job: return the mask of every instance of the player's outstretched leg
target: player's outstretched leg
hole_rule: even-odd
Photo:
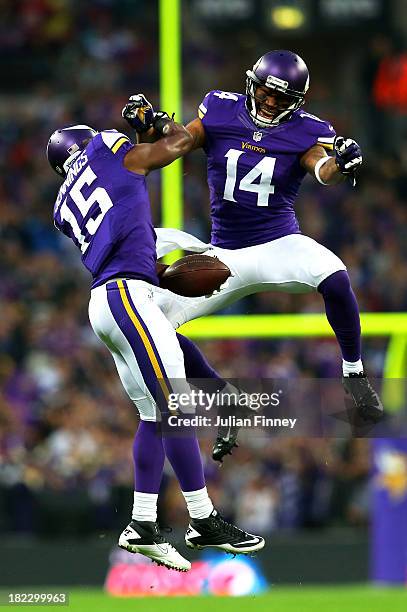
[[[188,571],[191,567],[190,562],[179,554],[177,550],[171,545],[161,533],[157,520],[157,505],[158,493],[161,481],[165,457],[161,435],[157,428],[157,423],[153,422],[141,421],[135,437],[133,448],[133,455],[135,470],[135,483],[134,502],[131,522],[121,533],[118,544],[122,548],[133,553],[139,553],[150,558],[157,564],[181,571]]]
[[[361,356],[361,332],[359,311],[356,299],[350,284],[349,274],[345,270],[340,270],[329,276],[317,287],[324,299],[327,318],[338,340],[343,355],[343,384],[346,392],[351,395],[359,415],[368,422],[379,422],[383,416],[383,408],[380,398],[371,385],[364,371]]]
[[[164,449],[178,479],[185,499],[190,517],[190,522],[185,537],[186,545],[191,548],[203,548],[207,547],[216,548],[236,554],[246,554],[262,549],[265,543],[262,537],[247,533],[234,525],[224,520],[214,508],[206,489],[201,456],[198,441],[194,430],[190,427],[180,427],[177,433],[163,433]]]
[[[199,379],[200,388],[205,387],[203,390],[212,393],[223,390],[227,393],[239,393],[238,389],[229,384],[212,368],[199,348],[188,338],[182,335],[177,332],[177,337],[184,355],[185,369],[187,379]],[[232,454],[232,450],[238,446],[237,441],[238,432],[240,428],[238,426],[228,427],[221,425],[218,428],[216,439],[213,446],[212,453],[212,458],[222,464],[224,456]],[[221,406],[219,409],[219,416],[229,417],[232,414],[237,414],[230,406],[225,407]]]

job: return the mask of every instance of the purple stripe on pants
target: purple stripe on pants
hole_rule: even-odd
[[[123,281],[124,286],[126,294],[132,309],[136,314],[139,321],[144,331],[152,346],[158,363],[163,374],[164,379],[170,393],[172,392],[172,388],[168,378],[166,374],[165,368],[162,361],[159,353],[155,346],[154,342],[149,330],[144,321],[138,313],[131,296],[130,293],[127,282]]]
[[[129,343],[148,389],[155,400],[161,412],[167,412],[167,401],[161,388],[146,348],[140,335],[128,314],[123,303],[119,288],[116,282],[107,284],[107,297],[110,310],[117,324]],[[139,314],[132,303],[132,309],[140,324],[143,325],[141,318]],[[156,356],[158,352],[150,336],[151,345]]]

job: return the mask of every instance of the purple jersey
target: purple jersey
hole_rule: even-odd
[[[300,231],[294,208],[294,202],[306,172],[300,165],[301,155],[316,143],[332,150],[335,133],[330,124],[300,109],[294,112],[290,120],[272,128],[259,128],[252,121],[245,107],[246,95],[212,90],[205,97],[199,108],[199,112],[206,134],[207,171],[210,196],[212,227],[212,244],[223,248],[234,249],[260,244]]]
[[[134,146],[127,137],[115,130],[108,130],[100,133],[91,140],[84,151],[77,156],[70,165],[66,178],[59,191],[54,208],[54,223],[57,228],[73,240],[81,251],[83,263],[93,276],[92,288],[100,285],[110,278],[117,277],[137,278],[157,285],[155,233],[152,223],[149,199],[144,175],[136,174],[127,170],[123,164],[124,155]]]

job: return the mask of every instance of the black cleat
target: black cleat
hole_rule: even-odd
[[[204,519],[190,519],[190,523],[186,532],[185,539],[187,547],[200,549],[208,547],[215,548],[234,554],[249,554],[263,548],[266,542],[262,537],[247,533],[236,526],[224,520],[215,509],[214,509],[209,517]]]
[[[120,536],[118,546],[132,553],[139,553],[149,558],[158,565],[162,565],[170,569],[174,569],[180,571],[187,571],[191,568],[191,564],[188,560],[181,556],[178,552],[162,535],[159,528],[158,523],[147,521],[137,521],[133,519]]]
[[[213,460],[223,463],[223,458],[227,455],[231,455],[233,448],[238,448],[237,438],[240,427],[234,424],[237,418],[242,418],[249,411],[245,406],[244,410],[241,406],[237,406],[221,405],[219,409],[218,415],[221,420],[221,423],[218,427],[216,440],[212,449],[212,456]]]
[[[225,455],[232,455],[232,449],[238,447],[238,444],[236,443],[237,435],[237,431],[235,435],[229,434],[229,437],[223,437],[219,436],[217,437],[212,449],[212,456],[213,460],[223,463],[223,459]]]
[[[351,395],[355,405],[358,414],[364,421],[372,423],[377,423],[383,419],[384,415],[384,409],[378,394],[371,385],[368,379],[364,373],[353,373],[342,378],[342,383],[347,394]]]

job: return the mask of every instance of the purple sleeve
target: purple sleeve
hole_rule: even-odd
[[[198,108],[198,117],[203,121],[208,110],[208,106],[211,98],[212,91],[209,91],[204,97]]]
[[[207,153],[217,141],[219,137],[225,137],[229,132],[234,119],[241,105],[241,100],[242,96],[236,93],[218,90],[209,91],[200,104],[198,113],[205,130],[206,140],[204,149]]]
[[[213,95],[214,91],[211,91],[206,94],[198,108],[198,115],[201,120],[205,130],[205,137],[204,151],[208,154],[209,149],[211,145],[212,138],[213,124],[213,120],[215,119],[211,103],[213,99]]]
[[[324,147],[328,151],[332,151],[333,149],[336,133],[332,125],[327,121],[321,119],[311,114],[305,112],[301,112],[301,117],[303,121],[303,125],[304,131],[307,135],[310,145],[310,147],[318,144]]]

